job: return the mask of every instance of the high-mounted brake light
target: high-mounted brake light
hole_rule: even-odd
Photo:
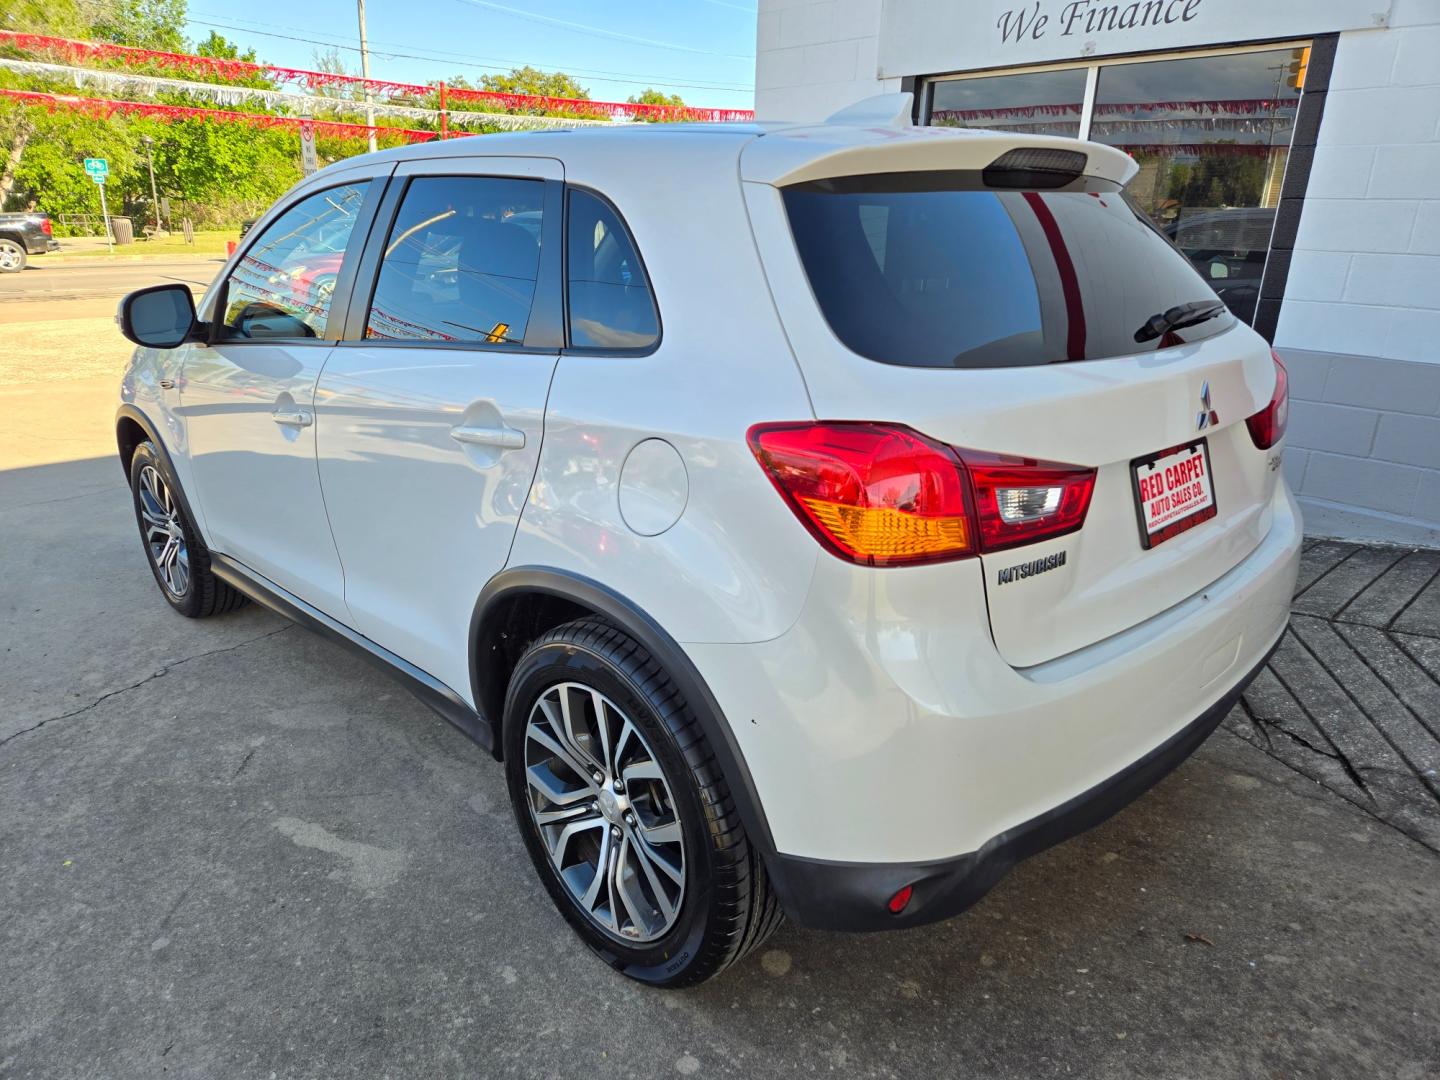
[[[1093,489],[1095,469],[954,449],[901,425],[855,422],[758,424],[747,433],[753,452],[797,517],[826,548],[846,560],[873,566],[897,566],[950,560],[1032,543],[1074,531],[1082,526]]]
[[[1271,399],[1265,408],[1245,420],[1253,442],[1257,449],[1268,450],[1277,444],[1284,436],[1288,420],[1288,373],[1279,356],[1272,349],[1272,356],[1276,370],[1276,383]]]
[[[1084,152],[1057,148],[1032,147],[1011,149],[982,170],[982,178],[987,186],[998,188],[1048,190],[1062,187],[1076,180],[1083,174],[1089,159]]]

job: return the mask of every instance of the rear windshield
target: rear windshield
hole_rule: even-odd
[[[987,189],[975,173],[912,173],[831,179],[785,188],[783,197],[794,238],[814,294],[832,330],[848,348],[875,361],[904,366],[976,368],[1027,366],[1137,354],[1209,337],[1230,328],[1235,320],[1185,257],[1138,212],[1117,188],[1088,181],[1089,190],[1035,191]]]

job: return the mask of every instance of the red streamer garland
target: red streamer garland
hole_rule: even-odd
[[[234,111],[74,96],[0,88],[0,96],[43,107],[51,111],[62,108],[103,120],[116,114],[145,116],[166,121],[196,119],[244,123],[260,129],[287,127],[299,130],[309,126],[319,137],[338,138],[366,138],[369,134],[401,136],[412,143],[437,139],[437,132],[322,120],[308,120],[291,116],[243,113]]]
[[[1197,112],[1215,114],[1251,116],[1295,108],[1298,104],[1298,98],[1286,99],[1232,99],[1122,103],[1098,103],[1095,107],[1095,115],[1120,115],[1136,112]],[[959,110],[945,109],[932,111],[931,118],[941,120],[1002,119],[1013,117],[1058,116],[1079,115],[1083,107],[1078,104],[1054,104],[996,108]]]
[[[230,80],[259,77],[314,89],[342,86],[365,90],[378,96],[423,98],[436,92],[437,87],[363,78],[345,74],[321,72],[93,42],[0,30],[0,45],[8,44],[20,50],[57,55],[75,65],[88,60],[115,61],[131,66],[147,64],[166,69],[206,73]],[[754,120],[753,110],[703,108],[638,104],[499,93],[446,88],[450,100],[475,101],[505,110],[556,113],[579,116],[658,121],[741,122]]]

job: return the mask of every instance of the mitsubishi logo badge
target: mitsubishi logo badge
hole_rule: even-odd
[[[1202,431],[1214,425],[1218,425],[1219,419],[1218,414],[1212,409],[1210,387],[1208,380],[1202,383],[1200,394],[1201,411],[1197,415],[1197,430]]]

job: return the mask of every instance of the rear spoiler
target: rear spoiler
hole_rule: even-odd
[[[1130,156],[1110,146],[1063,137],[936,127],[904,127],[893,124],[851,125],[843,122],[780,128],[748,141],[740,157],[741,180],[780,187],[833,177],[917,171],[960,170],[982,171],[995,167],[1010,172],[1022,163],[1073,161],[1065,167],[1071,174],[1101,178],[1124,186],[1140,169]],[[849,119],[838,113],[836,120]]]

